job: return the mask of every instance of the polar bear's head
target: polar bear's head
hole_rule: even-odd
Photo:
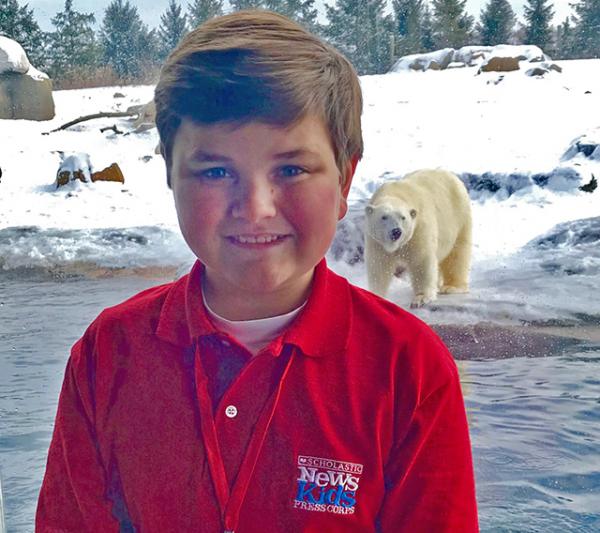
[[[381,244],[388,253],[392,253],[398,250],[408,242],[412,238],[415,228],[417,213],[416,209],[397,201],[392,202],[379,202],[376,204],[370,204],[366,206],[366,230],[368,235]]]

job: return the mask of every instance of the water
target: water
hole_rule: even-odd
[[[600,532],[600,345],[582,345],[557,355],[535,358],[521,357],[501,360],[460,362],[472,436],[480,513],[481,531],[492,532]]]
[[[472,435],[481,527],[483,532],[600,532],[600,344],[552,344],[554,352],[545,356],[459,361]],[[102,308],[116,303],[146,287],[156,284],[157,280],[130,277],[95,280],[38,281],[0,278],[0,462],[7,531],[11,533],[32,532],[37,496],[42,478],[68,349]]]

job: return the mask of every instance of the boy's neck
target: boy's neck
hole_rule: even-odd
[[[264,292],[258,299],[255,293],[248,294],[241,288],[232,285],[222,286],[216,286],[210,281],[210,276],[205,274],[203,278],[203,287],[204,297],[212,310],[221,317],[233,321],[261,319],[278,316],[288,313],[301,306],[308,299],[314,273],[314,269],[295,282],[293,286],[285,286],[274,292]]]

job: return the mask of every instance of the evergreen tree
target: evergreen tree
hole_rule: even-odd
[[[209,19],[223,14],[223,0],[194,0],[194,2],[188,5],[188,16],[190,24],[190,27],[194,28],[201,24],[205,21]]]
[[[264,4],[263,0],[230,0],[230,3],[232,10],[236,11],[240,10],[251,9],[263,8]]]
[[[424,52],[427,52],[435,50],[434,32],[433,25],[433,19],[432,15],[431,10],[427,2],[423,7],[422,19],[421,32],[421,47]]]
[[[317,10],[314,6],[315,0],[264,0],[263,7],[267,9],[281,14],[301,24],[306,28],[311,31],[318,33],[320,29],[317,20]]]
[[[113,0],[105,10],[100,35],[100,39],[103,50],[103,61],[111,67],[119,77],[129,79],[139,77],[142,73],[143,68],[157,59],[157,39],[154,31],[148,31],[147,27],[142,23],[136,7],[132,6],[128,0]]]
[[[395,52],[397,56],[402,56],[423,51],[423,0],[393,0],[392,5],[394,13],[396,32],[395,36],[397,41],[395,48]]]
[[[353,0],[339,0],[335,6],[326,6],[329,23],[324,29],[325,36],[348,57],[355,67],[359,74],[371,74],[387,72],[393,60],[390,48],[393,31],[393,19],[389,16],[384,16],[385,0],[364,0],[360,2]]]
[[[466,0],[433,0],[433,35],[436,48],[459,48],[469,43],[472,37],[473,19],[466,11]]]
[[[554,13],[552,5],[549,4],[549,0],[528,0],[524,6],[525,30],[525,44],[529,44],[536,45],[546,52],[552,47],[552,29],[551,24]]]
[[[576,56],[575,52],[576,48],[574,28],[571,23],[570,17],[566,17],[563,23],[558,26],[556,32],[555,52],[558,59],[572,59]]]
[[[79,12],[73,9],[73,0],[65,0],[64,10],[57,13],[51,20],[55,30],[48,35],[49,49],[49,72],[52,77],[58,79],[63,79],[83,70],[88,70],[94,68],[98,61],[98,48],[92,26],[95,21],[94,15]]]
[[[507,0],[490,0],[481,12],[480,19],[480,23],[477,28],[481,44],[489,46],[511,42],[516,19],[514,12],[510,4]]]
[[[24,49],[31,63],[39,69],[43,69],[47,68],[47,59],[45,45],[46,36],[41,30],[33,14],[33,9],[29,9],[27,3],[23,6],[19,6],[17,0],[0,0],[0,34],[10,38],[18,42]]]
[[[574,51],[578,57],[589,58],[596,58],[600,57],[600,0],[580,0],[578,3],[573,5],[576,13],[577,21],[574,31]]]
[[[165,58],[175,48],[187,31],[187,19],[186,14],[182,15],[182,7],[174,0],[170,0],[169,4],[166,10],[160,17],[161,23],[158,30],[159,46],[159,56],[161,60]]]

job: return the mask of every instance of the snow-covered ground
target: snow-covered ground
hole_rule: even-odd
[[[360,286],[367,286],[362,253],[362,206],[382,182],[419,168],[440,167],[456,172],[470,187],[474,221],[474,249],[471,294],[443,296],[434,304],[415,312],[431,323],[502,322],[599,323],[600,314],[600,188],[591,193],[578,190],[595,176],[600,180],[600,152],[576,147],[600,142],[600,60],[558,61],[563,70],[539,78],[526,76],[523,71],[476,74],[476,67],[420,72],[403,72],[361,77],[365,101],[363,123],[366,152],[355,177],[350,197],[351,211],[342,225],[329,255],[330,265]],[[56,118],[48,122],[0,120],[0,275],[19,276],[49,272],[71,272],[93,267],[124,268],[164,267],[182,270],[193,259],[179,235],[170,191],[166,187],[163,160],[154,153],[158,137],[155,129],[133,134],[133,122],[125,118],[106,118],[81,123],[66,130],[42,135],[71,119],[100,111],[119,111],[152,99],[153,86],[55,91]],[[88,152],[94,172],[117,162],[125,177],[125,184],[102,182],[70,185],[57,189],[54,183],[62,152]],[[404,307],[409,304],[411,291],[407,281],[397,280],[388,297]],[[99,129],[115,125],[123,134]]]

